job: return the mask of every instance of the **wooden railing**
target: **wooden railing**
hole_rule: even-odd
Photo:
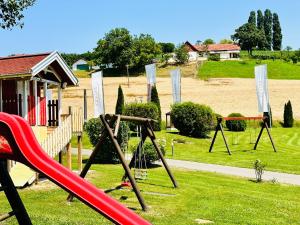
[[[61,125],[56,128],[53,132],[49,134],[45,140],[43,141],[41,145],[47,154],[53,158],[67,146],[70,141],[72,137],[72,117],[73,116],[69,115],[65,117],[65,118],[61,123]]]
[[[77,135],[81,136],[83,131],[84,120],[83,115],[83,111],[81,107],[79,108],[74,108],[70,107],[69,110],[69,114],[72,115],[72,131],[73,135]]]

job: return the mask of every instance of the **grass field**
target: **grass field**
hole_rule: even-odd
[[[272,128],[272,135],[278,152],[274,153],[269,139],[265,130],[261,140],[259,143],[257,150],[253,150],[254,144],[250,144],[250,128],[244,132],[232,132],[226,131],[225,133],[232,155],[228,155],[222,138],[219,132],[212,154],[208,152],[211,141],[211,139],[202,139],[192,138],[173,133],[169,133],[164,131],[157,133],[158,138],[163,138],[167,140],[166,153],[166,157],[170,158],[208,163],[225,165],[249,168],[253,168],[253,164],[256,159],[259,159],[266,164],[266,170],[284,172],[289,173],[300,174],[300,128]],[[171,144],[172,139],[183,141],[184,143],[175,143],[174,148],[174,154],[172,157]],[[251,129],[252,137],[252,142],[254,142],[254,136],[258,136],[259,129],[256,130],[256,135],[254,129]],[[232,143],[238,139],[238,143],[236,146]],[[209,135],[213,137],[213,132]]]
[[[138,183],[146,202],[150,207],[149,212],[142,212],[133,192],[127,189],[109,192],[113,197],[127,206],[135,208],[136,212],[154,224],[159,225],[179,224],[184,225],[196,224],[195,219],[205,219],[213,221],[217,225],[247,224],[251,225],[272,224],[299,224],[300,218],[299,212],[300,208],[300,187],[275,184],[271,183],[258,183],[244,179],[239,179],[234,177],[218,175],[213,173],[207,173],[179,170],[173,170],[180,187],[176,189],[172,188],[171,183],[162,167],[148,170],[148,179]],[[86,225],[103,224],[110,224],[107,220],[77,200],[69,205],[66,201],[67,193],[48,182],[27,189],[19,191],[34,225],[61,225],[82,224]],[[94,172],[88,174],[88,179],[98,187],[105,190],[113,188],[120,184],[120,179],[123,172],[119,165],[95,165],[91,168]],[[0,198],[0,212],[5,212],[11,210],[2,192]],[[16,219],[12,218],[1,224],[17,224]]]
[[[202,79],[217,78],[254,78],[254,68],[257,64],[258,60],[244,60],[242,61],[219,61],[221,62],[209,61],[205,62],[200,68],[198,72],[198,76]],[[279,60],[271,61],[273,60],[258,61],[262,64],[267,64],[268,68],[268,78],[273,79],[300,79],[300,64],[296,64],[289,63]]]
[[[250,128],[243,132],[233,132],[225,131],[225,133],[232,155],[228,155],[222,138],[219,132],[212,154],[208,152],[211,141],[211,139],[200,139],[183,136],[173,132],[165,132],[167,131],[156,132],[157,138],[166,139],[166,157],[169,158],[216,164],[234,166],[248,168],[252,168],[255,160],[259,159],[266,164],[266,170],[290,173],[300,174],[300,127],[288,128],[277,127],[270,130],[278,152],[274,153],[269,139],[265,130],[257,148],[257,150],[253,150],[254,144],[250,143],[250,133],[251,135],[251,142],[253,142],[259,131],[259,128]],[[84,135],[83,143],[83,147],[93,149],[88,139],[87,135]],[[129,149],[137,144],[138,138],[131,138],[130,140]],[[174,147],[174,155],[172,155],[171,146],[172,140],[178,140],[185,143],[179,143],[175,142]],[[76,141],[73,137],[72,147],[76,147]],[[212,131],[210,135],[212,137],[214,133]],[[238,145],[234,144],[238,139]]]

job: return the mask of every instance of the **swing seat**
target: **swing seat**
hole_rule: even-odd
[[[128,181],[123,181],[120,186],[123,187],[131,187],[131,183]]]
[[[136,169],[134,175],[135,179],[145,180],[147,177],[147,170],[143,169]]]

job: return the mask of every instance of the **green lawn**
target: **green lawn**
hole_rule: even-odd
[[[231,132],[225,131],[225,133],[232,155],[228,155],[222,138],[219,132],[212,154],[208,152],[211,141],[211,138],[206,139],[193,138],[184,136],[175,133],[165,132],[167,131],[156,132],[157,138],[166,139],[166,157],[168,158],[192,161],[216,164],[234,166],[248,168],[252,168],[255,160],[259,159],[264,163],[266,163],[266,169],[272,171],[276,171],[289,173],[300,174],[300,128],[298,122],[296,122],[297,127],[291,128],[282,128],[276,122],[277,126],[271,130],[274,142],[278,152],[274,153],[266,132],[265,130],[257,150],[253,150],[254,144],[250,144],[250,132],[252,137],[252,142],[255,140],[254,136],[258,136],[259,129],[249,128],[244,132]],[[84,135],[83,142],[83,148],[94,149],[90,143],[87,135]],[[172,139],[177,139],[184,140],[185,143],[174,143],[174,154],[172,157],[171,144]],[[137,144],[138,140],[137,138],[131,138],[130,140],[129,149]],[[72,138],[72,147],[76,147],[76,138]],[[238,138],[238,144],[234,146],[233,142]],[[211,132],[210,137],[215,133]]]
[[[265,166],[267,170],[291,173],[300,174],[300,128],[273,128],[271,132],[278,152],[274,153],[266,132],[265,130],[257,150],[253,150],[254,144],[250,144],[250,131],[254,137],[254,129],[249,129],[244,132],[225,132],[226,137],[230,147],[232,154],[231,156],[228,155],[222,138],[219,132],[212,154],[208,152],[211,141],[211,139],[200,139],[187,137],[172,133],[168,133],[164,131],[157,133],[158,138],[164,138],[167,140],[166,153],[166,157],[170,158],[208,163],[234,166],[241,167],[252,168],[255,160],[259,159],[268,166]],[[185,141],[185,144],[177,143],[174,146],[174,157],[171,153],[171,139],[180,139]],[[237,133],[238,133],[238,145],[233,145],[232,139],[236,140]],[[255,135],[258,135],[259,130],[258,128]],[[213,137],[213,132],[209,135]]]
[[[205,62],[198,72],[198,76],[202,79],[217,78],[254,78],[254,68],[257,64],[258,60],[244,60],[242,61],[219,61],[221,62],[209,61]],[[271,61],[273,60],[264,60],[259,63],[268,65],[268,78],[273,79],[300,79],[300,64],[296,64],[296,65],[279,60]]]
[[[239,179],[234,177],[218,175],[213,173],[209,173],[178,170],[173,171],[181,188],[173,189],[171,183],[162,167],[148,170],[148,180],[139,183],[141,190],[146,202],[150,207],[150,211],[145,213],[140,210],[140,207],[132,191],[128,190],[121,190],[110,192],[112,196],[127,206],[136,208],[136,212],[154,224],[159,225],[179,224],[184,225],[196,224],[195,219],[207,219],[213,221],[217,225],[226,224],[231,225],[236,224],[247,225],[278,224],[299,224],[300,218],[300,187],[268,183],[257,183],[244,179]],[[67,193],[62,190],[44,183],[42,187],[25,189],[19,191],[34,225],[60,225],[83,224],[87,225],[102,224],[110,224],[107,220],[77,200],[70,205],[65,201]],[[120,179],[123,172],[120,165],[95,165],[92,167],[93,173],[89,173],[88,179],[101,189],[110,189],[120,184]],[[2,191],[0,195],[0,211],[5,212],[10,210],[9,206]],[[1,224],[17,224],[15,218],[11,218],[6,222]]]

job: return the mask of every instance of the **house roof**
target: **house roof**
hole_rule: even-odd
[[[241,47],[236,44],[218,44],[200,45],[192,45],[191,43],[187,41],[185,44],[189,47],[190,50],[195,51],[201,52],[208,51],[210,52],[215,51],[238,51],[242,50],[239,48]]]
[[[53,73],[58,73],[61,79],[59,82],[66,82],[70,85],[77,85],[79,82],[58,52],[55,51],[51,53],[29,54],[23,54],[5,57],[0,57],[0,78],[9,78],[29,76],[33,77],[37,75],[42,72],[49,71],[48,68],[51,68]]]
[[[42,53],[40,54],[24,54],[16,55],[5,57],[0,57],[0,76],[9,75],[20,75],[31,74],[31,68],[37,64],[51,54],[52,53]]]
[[[83,65],[87,64],[87,61],[83,59],[81,59],[77,60],[75,63],[74,62],[72,66],[77,65]]]

